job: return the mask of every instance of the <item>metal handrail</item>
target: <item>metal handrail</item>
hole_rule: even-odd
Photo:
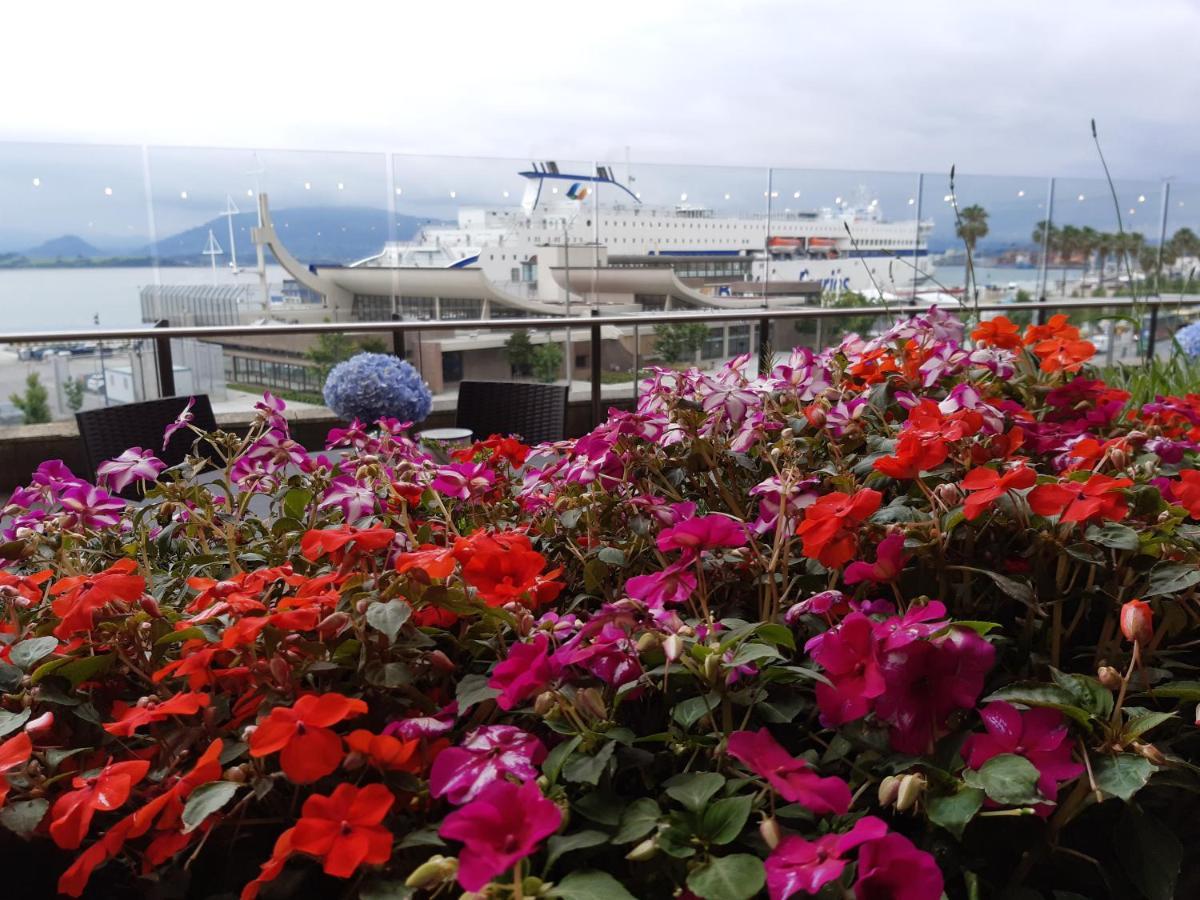
[[[643,315],[602,314],[594,307],[590,316],[456,320],[315,323],[299,324],[173,327],[164,319],[151,328],[0,333],[0,344],[53,343],[87,340],[151,340],[155,343],[160,394],[167,397],[175,394],[171,339],[308,334],[392,334],[394,353],[403,357],[404,335],[410,332],[460,330],[585,329],[590,332],[591,377],[590,382],[592,420],[598,424],[601,418],[601,326],[612,325],[638,326],[663,324],[758,321],[760,326],[759,368],[764,374],[771,368],[772,350],[769,341],[769,323],[774,320],[845,318],[858,316],[911,315],[930,311],[931,305],[882,305],[847,308],[799,307],[784,309],[748,309]],[[1159,309],[1163,307],[1200,304],[1200,294],[1167,299],[1098,298],[1052,301],[1045,297],[1035,303],[985,303],[957,306],[956,312],[1036,310],[1040,323],[1047,309],[1145,308],[1149,310],[1151,338],[1147,352],[1151,354]]]

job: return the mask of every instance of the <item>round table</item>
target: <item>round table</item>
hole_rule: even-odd
[[[455,427],[429,429],[418,432],[417,436],[420,442],[436,455],[448,458],[449,452],[453,450],[470,447],[474,433],[471,429]]]

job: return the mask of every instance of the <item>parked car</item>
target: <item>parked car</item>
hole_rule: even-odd
[[[7,425],[19,425],[24,423],[24,415],[14,404],[5,401],[0,403],[0,426]]]
[[[93,373],[87,377],[85,384],[86,390],[93,393],[103,393],[105,389],[105,379],[102,373]]]

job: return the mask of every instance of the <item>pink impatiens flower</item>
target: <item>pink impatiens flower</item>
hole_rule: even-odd
[[[190,397],[186,405],[173,422],[164,429],[162,450],[165,451],[175,433],[180,430],[188,426],[193,421],[194,416],[191,411],[196,402],[194,397]]]
[[[852,612],[837,626],[811,639],[805,648],[824,669],[830,684],[817,683],[816,693],[822,724],[833,727],[864,717],[870,710],[872,700],[883,694],[886,684],[882,674],[874,622],[861,612]]]
[[[858,876],[854,886],[855,900],[939,900],[945,887],[943,877],[932,855],[918,849],[905,837],[894,832],[862,845],[858,855]]]
[[[738,731],[730,735],[727,748],[729,755],[739,760],[757,775],[764,778],[779,795],[788,801],[802,804],[817,814],[843,814],[849,809],[851,798],[849,786],[838,777],[822,777],[813,772],[805,760],[792,757],[772,736],[765,727],[756,732]]]
[[[446,796],[450,802],[460,805],[475,799],[490,785],[510,775],[523,782],[535,779],[540,774],[536,767],[546,756],[547,750],[540,740],[519,728],[506,724],[479,727],[469,734],[460,746],[444,749],[435,759],[430,774],[430,792],[434,797]]]
[[[897,532],[886,537],[877,547],[876,560],[873,564],[860,561],[853,562],[845,569],[844,580],[847,585],[868,581],[873,583],[892,582],[897,579],[907,560],[903,552],[904,536]]]
[[[125,507],[125,501],[113,496],[103,489],[83,482],[78,482],[64,490],[58,500],[72,524],[85,528],[97,530],[111,527],[117,524]]]
[[[478,892],[494,878],[534,852],[542,840],[555,832],[561,823],[562,813],[556,804],[545,798],[535,782],[531,781],[519,786],[507,781],[496,781],[488,787],[472,802],[447,816],[439,830],[441,837],[461,841],[465,846],[459,854],[458,882],[467,891]]]
[[[962,753],[970,769],[978,769],[991,758],[1003,754],[1016,754],[1029,760],[1039,771],[1038,789],[1042,796],[1052,801],[1056,798],[1060,783],[1078,777],[1084,770],[1084,766],[1072,758],[1072,745],[1068,729],[1061,713],[1056,709],[1034,708],[1022,713],[1006,701],[989,703],[980,711],[987,733],[970,735],[963,744]],[[1035,808],[1039,815],[1048,816],[1053,808],[1050,804],[1040,804]]]
[[[883,837],[887,832],[887,824],[873,815],[858,820],[849,832],[819,836],[814,842],[795,835],[785,836],[765,862],[768,892],[771,900],[786,900],[798,893],[817,894],[824,885],[840,877],[849,861],[843,857],[852,850],[866,842]]]
[[[629,596],[644,602],[650,607],[660,607],[666,604],[686,602],[697,588],[697,579],[690,565],[684,560],[671,565],[659,572],[633,577],[626,582],[625,589]]]
[[[97,475],[109,489],[120,492],[136,481],[153,481],[167,466],[149,450],[144,450],[140,447],[131,447],[115,458],[101,463],[96,470]]]
[[[712,550],[722,547],[741,547],[747,543],[746,525],[726,515],[714,514],[687,519],[659,533],[656,545],[660,551],[681,550],[688,559],[705,550]]]
[[[319,505],[320,508],[339,507],[346,522],[353,523],[366,516],[375,513],[377,498],[371,485],[357,480],[352,476],[346,475],[333,478]]]
[[[510,647],[508,657],[493,669],[487,686],[500,690],[497,704],[506,711],[544,690],[558,676],[562,666],[548,655],[549,637],[542,632],[529,642],[515,644]]]

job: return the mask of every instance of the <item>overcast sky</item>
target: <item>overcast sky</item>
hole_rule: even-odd
[[[1196,179],[1200,130],[1200,4],[1194,0],[908,0],[734,2],[656,0],[588,2],[427,2],[423,0],[287,2],[59,2],[51,5],[15,0],[5,7],[0,63],[5,89],[0,139],[409,152],[544,158],[623,159],[626,146],[635,161],[945,171],[953,163],[972,173],[1097,175],[1088,124],[1093,115],[1117,177]]]

